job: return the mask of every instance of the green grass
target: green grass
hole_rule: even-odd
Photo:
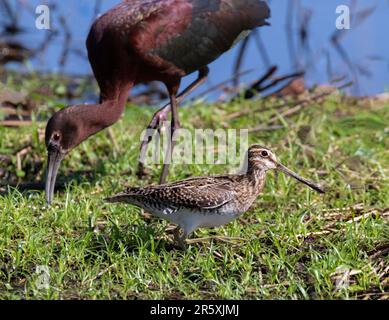
[[[4,186],[0,191],[0,299],[207,299],[321,299],[388,298],[389,233],[388,220],[389,194],[388,174],[389,154],[389,105],[350,104],[333,95],[323,104],[312,104],[291,118],[281,120],[289,127],[275,131],[266,131],[250,135],[250,143],[259,143],[271,147],[287,167],[310,179],[323,182],[330,192],[323,196],[281,174],[275,179],[274,174],[269,174],[265,189],[251,209],[240,218],[222,228],[197,230],[190,238],[205,238],[190,245],[185,253],[171,247],[171,232],[165,232],[168,225],[165,221],[145,218],[137,207],[107,204],[102,199],[122,189],[125,184],[140,185],[157,182],[161,167],[151,166],[149,177],[139,181],[135,175],[140,133],[151,117],[153,110],[129,105],[122,120],[112,127],[119,149],[114,151],[106,131],[100,133],[78,147],[63,162],[60,173],[60,181],[66,181],[64,189],[58,192],[52,207],[46,207],[42,191]],[[13,184],[40,181],[44,176],[44,123],[35,122],[31,127],[18,129],[0,128],[0,154],[9,156],[9,162],[0,164],[3,169],[2,183],[9,181]],[[243,109],[259,109],[260,101],[206,105],[199,103],[179,111],[185,128],[250,128],[264,123],[274,115],[274,111],[259,112],[228,122],[225,116]],[[168,179],[172,181],[195,175],[220,174],[232,168],[228,166],[174,165]],[[49,273],[49,287],[39,286],[42,265]],[[29,144],[32,150],[18,160],[15,153]]]

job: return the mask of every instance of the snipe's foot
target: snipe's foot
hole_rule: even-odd
[[[185,240],[184,233],[181,237],[180,232],[180,228],[178,225],[174,230],[173,232],[175,244],[177,245],[180,250],[185,251],[187,248],[187,244],[186,246]]]

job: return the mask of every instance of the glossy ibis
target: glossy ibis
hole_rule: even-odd
[[[100,89],[100,104],[70,106],[55,113],[47,123],[45,140],[48,152],[48,159],[46,183],[46,199],[48,203],[52,201],[57,173],[62,159],[75,147],[92,135],[115,123],[122,114],[130,90],[135,84],[161,80],[166,86],[170,97],[170,103],[155,113],[149,128],[157,129],[167,119],[168,113],[172,110],[171,138],[176,129],[180,127],[177,109],[179,103],[189,93],[204,81],[208,73],[207,65],[229,49],[252,29],[267,24],[266,19],[271,15],[267,3],[259,0],[130,0],[119,4],[98,18],[92,26],[86,42],[89,60]],[[182,77],[199,70],[199,77],[179,95],[177,95]],[[170,165],[164,164],[160,182],[165,180]]]

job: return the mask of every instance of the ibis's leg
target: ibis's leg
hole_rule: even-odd
[[[165,155],[163,167],[162,172],[159,183],[161,184],[165,183],[167,176],[168,176],[170,164],[172,160],[172,155],[175,144],[174,134],[180,127],[180,125],[178,113],[178,104],[176,96],[173,92],[170,96],[172,115],[171,125],[170,140],[168,143]]]
[[[177,104],[178,104],[189,94],[194,90],[204,83],[209,73],[208,67],[203,67],[205,68],[200,69],[198,78],[179,94],[176,98]],[[170,102],[156,112],[153,117],[147,128],[153,130],[157,129],[159,131],[164,121],[167,121],[169,112],[171,111],[171,104]],[[138,175],[144,175],[144,170],[143,161],[146,153],[148,144],[151,142],[152,138],[150,135],[147,139],[143,141],[140,148],[140,156],[138,166]]]

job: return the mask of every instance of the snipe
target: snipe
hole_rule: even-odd
[[[106,199],[109,202],[123,202],[132,204],[142,208],[157,217],[161,218],[178,225],[174,233],[175,239],[182,249],[185,245],[184,241],[191,232],[201,227],[216,227],[226,224],[247,211],[264,188],[266,172],[272,169],[281,171],[303,183],[320,193],[324,193],[323,189],[316,184],[301,177],[281,164],[273,152],[266,148],[258,145],[254,145],[249,148],[247,155],[248,164],[246,174],[225,175],[206,177],[197,177],[171,183],[141,188],[132,187],[128,188],[123,192]],[[179,235],[180,227],[183,232]]]

